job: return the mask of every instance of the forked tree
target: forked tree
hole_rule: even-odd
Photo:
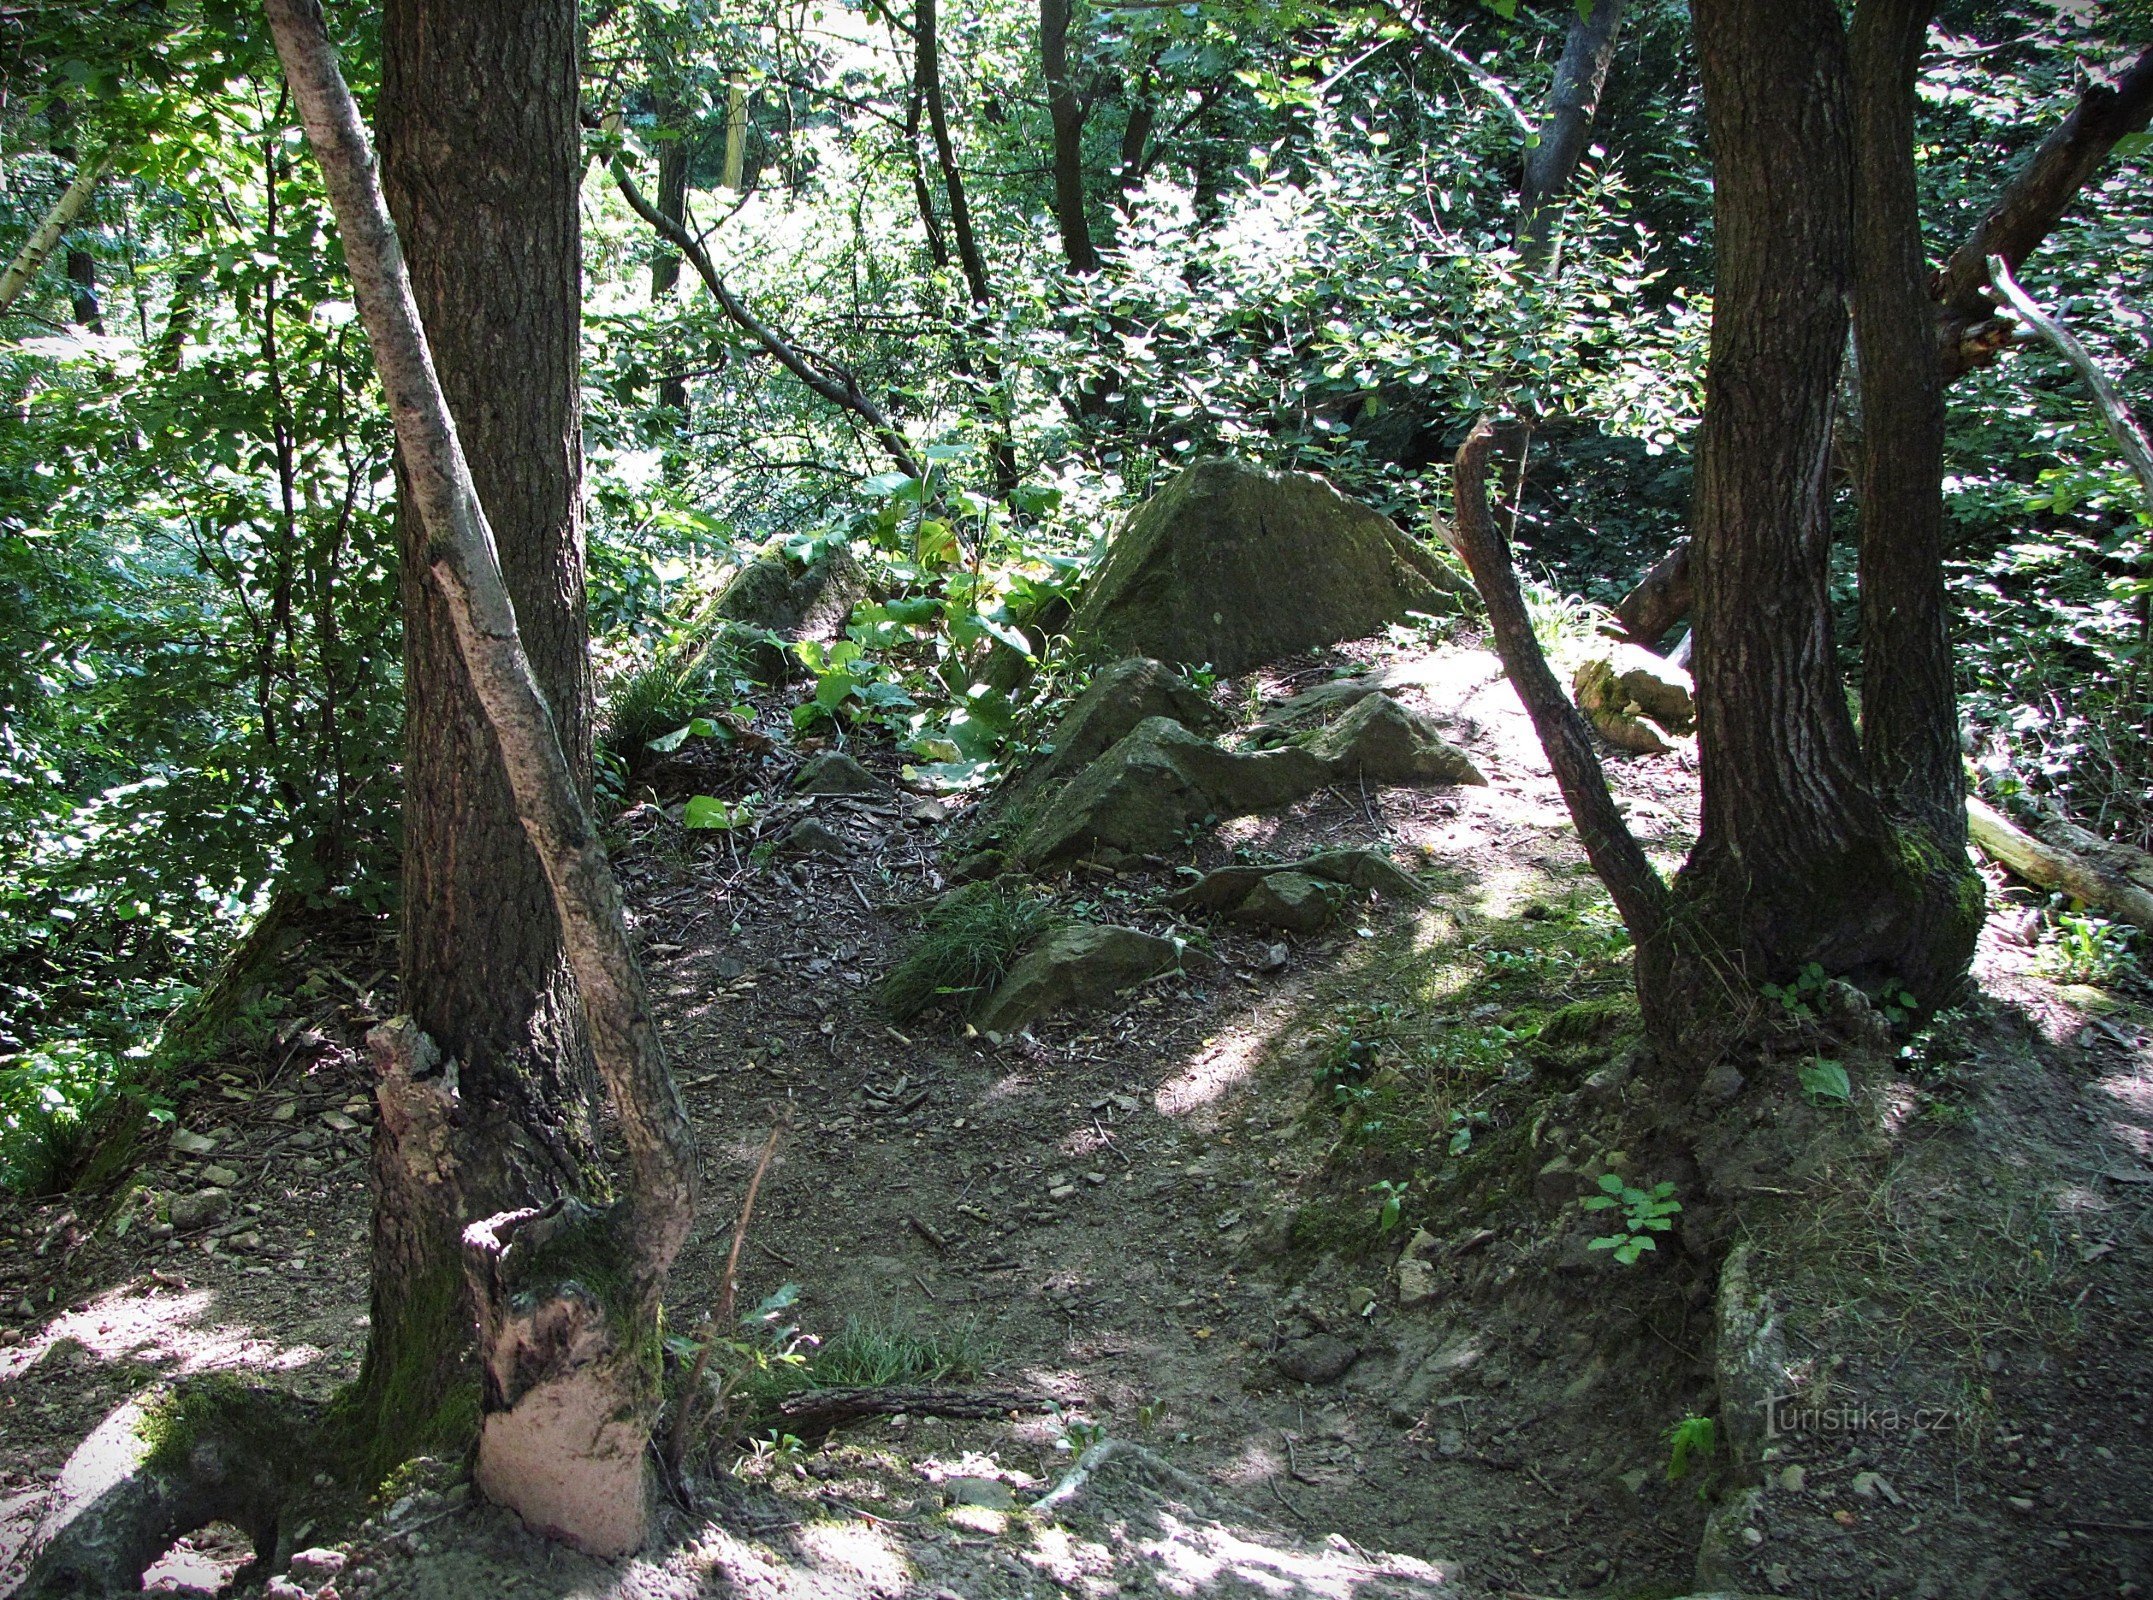
[[[1850,32],[1830,0],[1696,0],[1694,16],[1714,162],[1716,263],[1714,314],[1693,518],[1701,815],[1698,843],[1673,883],[1660,879],[1615,810],[1583,722],[1548,670],[1528,626],[1507,547],[1488,507],[1484,476],[1500,430],[1484,419],[1458,453],[1457,540],[1488,603],[1499,648],[1532,713],[1584,842],[1638,943],[1638,990],[1649,1029],[1689,1067],[1711,1060],[1738,1028],[1757,986],[1814,962],[1852,980],[1898,979],[1928,1005],[1948,1003],[1963,986],[1982,916],[1982,885],[1967,863],[1941,556],[1941,372],[1915,206],[1912,95],[1930,0],[1861,0]],[[1858,734],[1834,655],[1828,590],[1830,441],[1850,303],[1872,445],[1863,487],[1863,726]]]

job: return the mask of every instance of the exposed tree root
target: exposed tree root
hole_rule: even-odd
[[[217,1376],[118,1406],[77,1448],[56,1485],[51,1507],[32,1544],[38,1553],[12,1600],[83,1600],[140,1593],[142,1575],[183,1536],[217,1521],[237,1526],[254,1542],[257,1565],[277,1571],[288,1558],[294,1503],[310,1492],[321,1422],[319,1409],[278,1390],[248,1386]]]

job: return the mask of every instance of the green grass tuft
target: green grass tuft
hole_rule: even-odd
[[[966,1011],[986,997],[1025,950],[1053,929],[1058,920],[1048,903],[1022,890],[994,882],[968,885],[945,897],[927,916],[919,940],[885,977],[880,991],[887,1009],[901,1021],[944,1002]]]
[[[742,649],[729,624],[708,603],[665,638],[646,661],[617,679],[607,697],[600,722],[605,746],[632,770],[650,760],[649,742],[678,729],[715,702],[732,700],[734,679],[747,675]]]

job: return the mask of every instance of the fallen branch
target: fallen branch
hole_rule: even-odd
[[[1987,259],[1992,282],[2014,310],[2026,323],[2051,342],[2087,384],[2114,440],[2138,478],[2148,514],[2153,516],[2153,447],[2111,379],[2087,349],[2057,318],[2043,310],[2015,279],[2006,260],[1998,254]]]
[[[2018,876],[2039,887],[2064,892],[2078,900],[2121,917],[2140,928],[2153,932],[2153,892],[2113,870],[2107,862],[2080,855],[2046,842],[2021,829],[1979,798],[1968,798],[1967,807],[1969,835],[1984,852]]]

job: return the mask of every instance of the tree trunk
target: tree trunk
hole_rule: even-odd
[[[1964,785],[1943,567],[1944,519],[1941,487],[1945,426],[1943,383],[1921,236],[1914,151],[1916,79],[1934,0],[1862,0],[1850,37],[1855,133],[1855,267],[1852,303],[1862,418],[1858,471],[1864,755],[1872,785],[1889,813],[1925,828],[1942,852],[1963,858],[1965,841]]]
[[[580,273],[576,187],[581,171],[573,4],[508,0],[389,0],[382,18],[381,183],[408,259],[413,293],[494,534],[519,628],[577,786],[588,784],[591,718],[583,603],[578,412]],[[445,597],[429,579],[431,541],[401,448],[398,459],[406,692],[402,954],[403,1008],[460,1074],[462,1202],[477,1216],[583,1188],[596,1162],[596,1089],[546,874],[521,822],[487,719],[469,680]],[[469,1314],[452,1257],[403,1282],[400,1266],[375,1283],[373,1331],[355,1402],[391,1457],[424,1442],[398,1433],[465,1404],[472,1384]],[[378,1217],[376,1249],[400,1260]]]
[[[615,883],[555,716],[524,645],[496,542],[438,375],[357,111],[339,71],[314,0],[266,0],[278,48],[327,184],[350,275],[397,433],[406,499],[428,536],[417,552],[452,631],[458,659],[506,777],[516,819],[538,859],[626,1156],[627,1197],[602,1213],[567,1195],[544,1206],[507,1211],[465,1229],[465,1263],[479,1307],[485,1409],[477,1465],[479,1487],[538,1527],[601,1555],[626,1554],[648,1533],[647,1441],[658,1410],[660,1295],[692,1222],[698,1176],[685,1111],[658,1044]],[[466,38],[466,70],[519,59],[496,37]],[[557,23],[568,102],[574,101],[573,9],[563,5]],[[458,1159],[467,1199],[493,1173]],[[526,13],[515,36],[551,36]],[[439,1360],[433,1351],[412,1351],[422,1368]]]
[[[32,232],[0,278],[0,314],[5,314],[38,274],[61,237],[87,207],[108,162],[102,156],[80,165],[74,178]]]
[[[1529,265],[1542,265],[1554,256],[1564,198],[1586,147],[1617,40],[1626,0],[1586,0],[1585,8],[1574,15],[1551,91],[1549,112],[1538,131],[1538,143],[1526,151],[1515,245],[1522,259]]]
[[[1979,923],[1979,892],[1967,903],[1964,865],[1893,823],[1868,785],[1832,648],[1826,571],[1831,537],[1827,491],[1833,402],[1847,330],[1846,298],[1853,278],[1853,131],[1846,35],[1832,0],[1697,0],[1694,15],[1714,165],[1717,276],[1694,514],[1695,652],[1702,800],[1699,842],[1677,885],[1678,897],[1723,963],[1753,982],[1782,978],[1809,961],[1856,980],[1895,976],[1927,1004],[1944,1004],[1959,991]]]
[[[1040,0],[1040,50],[1053,138],[1052,161],[1056,217],[1066,259],[1072,271],[1082,276],[1097,272],[1100,264],[1087,219],[1083,151],[1086,111],[1069,78],[1068,43],[1072,0]]]
[[[683,136],[660,146],[655,208],[667,218],[684,227],[690,161],[687,141]],[[661,306],[670,297],[678,280],[682,261],[677,249],[667,248],[655,255],[651,268],[651,292],[654,306]],[[686,415],[686,385],[684,377],[670,372],[660,378],[657,394],[659,406],[671,408],[684,422]],[[677,119],[666,119],[666,126],[677,127]]]

